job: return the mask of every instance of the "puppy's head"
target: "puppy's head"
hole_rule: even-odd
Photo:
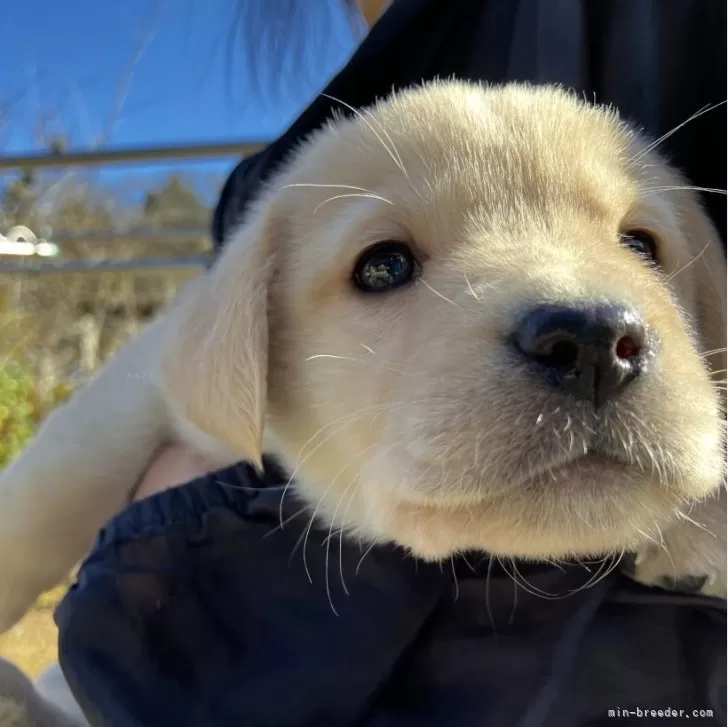
[[[458,83],[436,83],[404,94],[320,131],[298,151],[268,189],[207,278],[204,291],[168,352],[165,374],[168,391],[195,424],[249,458],[259,461],[264,418],[303,495],[325,518],[371,539],[396,542],[429,559],[475,548],[509,556],[550,557],[594,554],[638,545],[683,505],[715,491],[723,477],[722,377],[725,366],[725,263],[713,230],[685,182],[612,114],[557,90],[519,86],[490,89]]]

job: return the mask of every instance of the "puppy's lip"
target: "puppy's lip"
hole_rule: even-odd
[[[528,491],[551,489],[558,498],[570,499],[586,492],[593,496],[633,485],[635,475],[644,474],[640,468],[611,454],[593,451],[569,459],[547,464],[519,480],[510,481],[507,487],[497,492],[490,491],[474,492],[462,498],[447,493],[436,497],[424,497],[400,496],[396,498],[398,507],[412,509],[413,513],[442,515],[466,510],[472,513],[472,508],[486,507],[513,496],[517,492],[528,497]]]
[[[609,484],[609,480],[636,469],[634,464],[612,454],[598,451],[590,451],[585,454],[544,468],[528,476],[523,483],[524,486],[534,485],[559,487],[568,486],[579,487],[582,482],[584,487],[597,483]]]
[[[533,488],[552,488],[556,490],[573,490],[574,493],[594,486],[619,487],[619,481],[627,473],[635,473],[637,469],[634,464],[624,461],[616,455],[594,451],[562,461],[549,463],[536,470],[532,470],[521,478],[515,478],[502,488],[469,493],[461,496],[455,495],[452,492],[416,497],[409,493],[398,498],[402,505],[440,510],[448,510],[485,505],[508,496],[515,491]]]

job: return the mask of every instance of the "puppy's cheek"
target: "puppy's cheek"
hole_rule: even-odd
[[[633,414],[641,419],[641,428],[649,427],[649,438],[655,442],[655,450],[662,453],[675,471],[672,486],[680,489],[687,498],[700,498],[709,494],[719,486],[725,474],[724,451],[725,426],[721,412],[722,407],[718,393],[707,376],[701,360],[686,341],[681,345],[666,346],[665,353],[643,390],[637,406],[633,407]]]

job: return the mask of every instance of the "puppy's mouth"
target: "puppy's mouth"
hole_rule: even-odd
[[[637,464],[618,454],[599,449],[591,449],[577,455],[548,458],[540,462],[524,461],[521,468],[516,463],[510,469],[508,478],[497,483],[491,483],[486,487],[468,487],[462,479],[459,486],[435,489],[428,492],[418,491],[401,492],[398,499],[404,504],[447,510],[457,509],[461,507],[484,506],[518,495],[537,500],[548,494],[563,502],[572,498],[587,498],[599,500],[612,497],[621,490],[632,487],[638,482],[645,482],[650,475]],[[458,481],[457,475],[452,475],[452,481]]]
[[[644,474],[634,464],[614,454],[594,449],[582,455],[531,470],[518,481],[513,482],[512,485],[528,489],[535,487],[549,487],[558,491],[567,492],[573,489],[582,492],[598,487],[618,488],[627,475]]]
[[[634,541],[636,528],[649,529],[654,520],[674,506],[674,499],[665,488],[655,489],[651,473],[634,463],[602,450],[592,450],[574,457],[538,464],[532,462],[530,471],[508,482],[506,489],[494,492],[492,488],[467,492],[446,491],[431,497],[401,496],[390,510],[387,532],[397,532],[396,540],[424,559],[439,560],[458,550],[480,550],[514,557],[535,558],[599,554],[621,548]]]

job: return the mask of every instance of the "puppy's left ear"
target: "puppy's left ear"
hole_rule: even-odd
[[[727,324],[728,326],[726,288],[726,255],[718,233],[696,196],[691,192],[679,191],[675,196],[682,229],[690,243],[694,260],[690,264],[696,275],[696,296],[698,307],[699,322],[706,362],[712,371],[716,372],[716,381],[725,379]]]
[[[165,342],[161,364],[162,385],[173,408],[200,431],[226,446],[236,455],[262,467],[262,436],[267,394],[268,342],[268,296],[278,249],[278,225],[273,203],[259,201],[245,224],[228,240],[222,253],[210,270],[192,283],[190,290],[184,292],[179,309],[173,310],[169,340]]]

